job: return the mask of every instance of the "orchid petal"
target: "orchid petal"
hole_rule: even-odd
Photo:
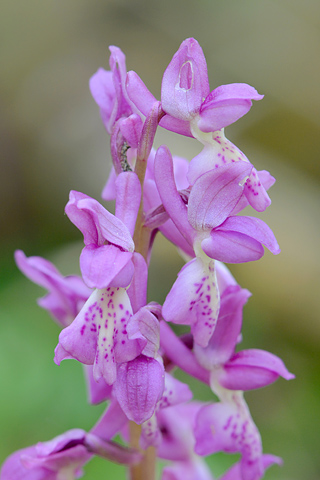
[[[213,132],[221,129],[233,123],[247,113],[250,109],[252,105],[252,100],[259,100],[263,98],[263,95],[259,95],[257,91],[252,87],[246,84],[236,84],[222,85],[217,88],[210,93],[202,104],[200,111],[200,118],[198,122],[198,128],[204,132]]]
[[[80,258],[80,266],[82,275],[85,282],[89,287],[102,289],[108,287],[118,274],[123,271],[122,277],[118,279],[117,285],[113,284],[110,286],[117,286],[126,287],[129,285],[133,275],[133,267],[132,263],[129,263],[132,257],[132,252],[124,252],[113,245],[104,245],[100,247],[96,247],[95,245],[87,245],[82,251]]]
[[[271,199],[267,193],[266,190],[258,176],[257,172],[254,168],[251,175],[247,180],[245,185],[244,192],[249,203],[256,211],[261,212],[265,210],[271,203]]]
[[[133,313],[136,313],[141,307],[147,303],[147,290],[148,268],[146,262],[140,253],[134,252],[132,257],[132,261],[134,265],[134,272],[131,284],[127,291],[129,297],[131,302]]]
[[[79,192],[70,191],[70,199],[66,206],[65,211],[69,218],[79,229],[83,233],[85,245],[94,244],[100,246],[104,244],[106,240],[122,248],[127,251],[134,251],[134,245],[129,231],[122,221],[117,218],[109,212],[97,201]]]
[[[134,112],[132,112],[132,105],[130,100],[126,91],[126,77],[127,73],[126,69],[125,56],[121,49],[115,46],[110,46],[109,49],[111,53],[109,60],[109,62],[113,77],[113,82],[115,89],[116,94],[115,99],[115,103],[112,112],[110,116],[109,125],[108,131],[112,131],[112,128],[115,122],[121,117],[127,117]]]
[[[161,443],[162,435],[158,427],[157,418],[156,412],[149,419],[142,423],[141,428],[141,434],[139,442],[140,447],[144,450],[151,446],[158,447]]]
[[[238,285],[235,279],[228,268],[227,268],[225,264],[219,261],[215,261],[216,272],[217,274],[218,284],[220,295],[223,295],[224,291],[229,287]]]
[[[141,118],[138,114],[133,114],[128,117],[121,120],[120,125],[120,129],[123,136],[130,147],[134,148],[138,147],[141,136],[142,129],[143,125]]]
[[[201,47],[195,39],[189,38],[182,43],[166,69],[163,76],[161,91],[161,98],[163,110],[170,115],[181,120],[190,120],[200,109],[202,101],[209,93],[209,86],[206,62]]]
[[[218,320],[216,327],[207,347],[203,348],[195,344],[194,349],[196,358],[203,367],[209,370],[213,369],[216,365],[223,364],[228,361],[233,354],[241,330],[242,322],[242,313],[243,307],[251,294],[248,290],[243,289],[239,286],[231,286],[225,290],[221,298],[221,302]]]
[[[112,114],[114,108],[116,96],[116,92],[113,81],[113,75],[111,71],[107,71],[101,68],[99,68],[97,72],[90,78],[89,85],[90,90],[93,97],[95,101],[100,108],[100,112],[102,120],[108,133],[110,134],[112,129],[112,125],[110,125],[110,118]]]
[[[231,216],[221,225],[220,225],[216,231],[225,232],[229,231],[236,232],[247,235],[248,236],[263,244],[275,255],[280,253],[280,249],[275,237],[272,231],[268,225],[260,219],[255,217],[239,216]]]
[[[132,237],[133,235],[136,221],[141,200],[141,186],[137,175],[133,172],[123,172],[116,178],[116,204],[115,215],[128,229]]]
[[[171,375],[165,372],[165,388],[162,396],[157,407],[161,409],[189,401],[192,399],[193,395],[188,385],[178,380]]]
[[[102,377],[97,382],[93,377],[93,365],[84,365],[84,371],[87,383],[88,401],[92,404],[98,404],[110,398],[112,390],[112,386],[108,385]]]
[[[232,213],[234,215],[239,212],[243,210],[246,206],[250,205],[248,198],[250,199],[252,207],[257,211],[263,211],[272,203],[266,191],[275,183],[275,179],[268,171],[264,170],[258,171],[253,167],[251,174],[247,180],[244,186],[244,194],[236,206]],[[253,185],[254,189],[253,191],[251,187]]]
[[[116,191],[115,184],[117,176],[117,175],[113,166],[112,167],[110,171],[108,179],[102,191],[101,196],[103,200],[107,201],[111,201],[115,199],[116,195]]]
[[[211,232],[210,237],[203,240],[201,246],[204,252],[211,258],[228,263],[240,263],[257,260],[263,256],[264,250],[261,243],[247,235],[232,231],[221,231],[217,229]]]
[[[129,419],[140,425],[150,418],[153,414],[157,403],[160,399],[162,395],[164,387],[164,368],[157,360],[143,356],[139,356],[130,362],[119,365],[117,373],[117,379],[114,385],[114,392],[121,407]]]
[[[144,116],[146,117],[152,106],[157,100],[151,93],[136,72],[132,71],[128,71],[126,79],[126,90],[130,99]]]
[[[162,409],[157,413],[158,425],[162,434],[162,441],[157,450],[158,457],[175,461],[189,461],[194,455],[194,439],[193,430],[196,417],[203,404],[199,402],[192,402],[188,403],[184,403],[168,408]]]
[[[163,469],[161,480],[213,480],[213,477],[206,463],[203,459],[199,458],[195,458],[189,461],[181,462],[175,462],[173,465],[167,466]]]
[[[266,351],[255,349],[249,349],[234,354],[230,360],[226,362],[219,376],[219,382],[222,386],[231,390],[249,390],[266,386],[274,382],[281,376],[287,380],[293,379],[294,375],[289,372],[280,358]]]
[[[120,464],[129,465],[139,463],[142,457],[141,453],[136,450],[129,448],[111,441],[105,441],[100,438],[92,433],[88,433],[85,438],[85,445],[88,451],[92,453],[101,457]]]
[[[200,366],[193,352],[182,342],[165,322],[161,320],[160,325],[160,334],[161,348],[174,365],[176,365],[186,372],[190,375],[207,384],[210,383],[209,372]]]
[[[130,71],[127,75],[127,91],[129,96],[131,100],[142,114],[146,117],[152,106],[156,102],[156,98],[152,95],[138,75],[134,71]],[[189,123],[190,122],[174,118],[166,114],[160,121],[160,126],[166,129],[182,135],[192,137]]]
[[[112,396],[110,403],[96,424],[91,430],[91,434],[92,433],[104,440],[109,440],[113,438],[124,426],[128,424],[128,419],[121,408],[117,400]]]
[[[128,334],[128,338],[132,340],[137,339],[141,348],[141,353],[148,357],[155,358],[158,353],[160,342],[160,331],[159,322],[157,318],[151,313],[147,306],[140,309],[136,314],[132,316],[128,323],[127,330]]]
[[[204,347],[206,347],[213,333],[216,324],[219,308],[219,294],[213,261],[207,266],[200,258],[196,258],[185,265],[179,273],[177,279],[166,298],[162,310],[163,318],[167,321],[179,324],[186,324],[191,326],[191,331],[194,336],[194,342]]]
[[[243,480],[252,480],[261,477],[263,470],[262,459],[262,448],[260,435],[250,416],[248,409],[241,395],[235,393],[233,401],[229,403],[218,403],[206,406],[200,410],[196,420],[195,435],[196,441],[195,452],[201,455],[206,455],[220,451],[228,453],[233,453],[240,452],[242,455],[241,466],[242,476]]]
[[[241,161],[229,164],[210,171],[200,176],[192,187],[188,203],[188,219],[193,228],[200,231],[214,228],[224,222],[234,209],[243,193],[243,181],[246,176],[250,175],[252,165],[246,162]]]
[[[179,194],[176,187],[173,172],[173,165],[171,153],[167,147],[161,146],[157,151],[155,159],[155,179],[161,200],[167,212],[179,230],[189,243],[191,243],[194,236],[194,231],[188,221],[187,214],[187,208]]]
[[[22,251],[19,250],[15,252],[15,260],[19,269],[31,280],[35,283],[50,291],[46,296],[38,300],[38,304],[43,308],[49,311],[52,316],[60,325],[65,327],[71,323],[84,303],[90,295],[91,291],[84,283],[80,277],[74,276],[63,277],[61,273],[56,268],[52,263],[40,257],[26,257]]]

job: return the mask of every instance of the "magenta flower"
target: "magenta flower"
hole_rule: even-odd
[[[223,129],[237,120],[247,113],[252,105],[252,100],[259,100],[263,98],[254,88],[246,84],[235,84],[223,85],[210,92],[206,62],[202,49],[195,39],[190,38],[183,41],[167,68],[162,79],[161,96],[161,102],[162,108],[167,115],[160,121],[160,126],[181,134],[194,137],[204,145],[204,150],[191,162],[188,177],[191,186],[201,174],[225,164],[241,160],[248,162],[247,158],[241,151],[225,138]],[[257,170],[253,169],[245,185],[244,192],[249,203],[258,211],[264,211],[271,202],[266,190],[266,185],[271,186],[274,180],[268,172],[264,172],[260,180]],[[127,83],[128,94],[139,110],[146,116],[155,99],[135,72],[129,72]]]
[[[116,379],[117,363],[127,362],[137,357],[141,352],[137,341],[132,341],[128,339],[126,327],[132,314],[132,309],[128,295],[125,289],[108,287],[107,289],[94,291],[72,324],[60,332],[59,343],[55,351],[55,362],[59,365],[62,359],[73,358],[87,365],[93,365],[93,376],[96,381],[103,377],[107,385],[112,385]]]
[[[201,347],[195,343],[194,350],[198,363],[211,372],[211,385],[215,393],[219,396],[220,386],[224,389],[245,391],[263,387],[272,383],[281,376],[287,380],[293,379],[295,376],[288,371],[280,358],[268,352],[257,349],[253,349],[245,350],[235,353],[235,347],[239,341],[242,323],[242,311],[244,305],[251,294],[245,289],[243,289],[239,286],[230,286],[222,294],[219,316],[215,330],[206,348]]]
[[[61,332],[59,338],[59,343],[55,351],[55,361],[58,365],[64,359],[73,358],[87,365],[93,365],[93,379],[99,382],[103,380],[109,385],[113,385],[112,391],[128,418],[139,424],[144,422],[152,416],[164,390],[164,368],[161,359],[158,355],[159,343],[159,323],[152,311],[158,307],[142,307],[134,316],[129,297],[125,289],[109,287],[103,290],[95,290],[72,324]],[[104,387],[103,394],[107,393]]]
[[[196,402],[186,404],[180,404],[160,411],[158,415],[158,422],[162,436],[162,441],[158,448],[158,457],[169,460],[173,463],[163,469],[162,480],[214,480],[204,460],[194,452],[195,440],[193,430],[196,417],[203,404]]]
[[[210,405],[204,407],[200,410],[196,420],[195,434],[196,442],[195,451],[200,455],[208,455],[219,451],[223,451],[227,453],[241,453],[241,459],[238,467],[235,467],[234,475],[240,470],[239,478],[242,480],[258,480],[263,476],[265,469],[263,458],[261,439],[259,432],[251,417],[249,410],[243,398],[242,392],[231,392],[226,396],[223,402]],[[238,478],[230,476],[229,478]]]
[[[38,300],[38,304],[43,308],[49,311],[54,320],[62,327],[70,325],[79,312],[90,295],[92,290],[88,288],[80,277],[76,276],[70,276],[64,277],[51,262],[40,257],[26,257],[23,252],[19,250],[15,252],[15,259],[17,264],[20,269],[30,280],[48,290],[49,292],[46,296]],[[93,378],[92,365],[85,365],[84,367],[88,391],[88,395],[90,403],[99,403],[110,397],[111,389],[102,378],[96,382]]]
[[[68,326],[73,320],[85,302],[91,294],[91,290],[85,285],[80,277],[76,276],[70,276],[64,277],[56,268],[52,263],[47,260],[40,257],[31,257],[27,258],[23,252],[19,250],[15,252],[15,260],[20,270],[31,280],[35,283],[48,290],[48,294],[44,297],[38,300],[38,304],[43,308],[49,311],[54,320],[63,327]]]
[[[242,289],[238,286],[227,287],[221,298],[221,306],[218,321],[214,332],[206,348],[194,346],[195,355],[200,364],[211,372],[210,384],[214,393],[220,398],[221,402],[207,406],[201,409],[197,418],[195,430],[196,442],[196,452],[201,455],[207,455],[221,450],[228,453],[240,452],[242,456],[240,464],[241,475],[242,480],[256,480],[262,477],[264,471],[261,440],[259,432],[253,421],[243,396],[243,391],[262,387],[274,382],[280,375],[288,380],[295,377],[286,368],[281,360],[271,353],[255,349],[234,353],[235,347],[239,340],[242,322],[242,309],[250,294],[247,290]]]
[[[237,216],[232,215],[237,212],[243,196],[244,183],[252,168],[247,162],[232,163],[202,175],[191,189],[187,204],[177,190],[174,179],[171,154],[166,147],[160,147],[157,152],[155,162],[155,177],[160,197],[168,214],[196,254],[196,258],[184,266],[164,303],[162,313],[165,320],[190,325],[196,343],[205,347],[213,333],[219,312],[219,293],[213,259],[229,263],[241,263],[259,259],[264,254],[263,243],[276,255],[280,250],[271,229],[261,220],[253,217]]]
[[[119,463],[130,464],[139,461],[140,455],[139,453],[108,441],[103,441],[99,437],[92,433],[87,433],[80,429],[73,429],[49,441],[38,444],[18,451],[11,455],[5,462],[2,467],[0,475],[0,480],[72,480],[83,475],[82,467],[91,459],[93,455],[98,455],[110,459]]]

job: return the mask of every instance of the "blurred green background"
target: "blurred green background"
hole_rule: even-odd
[[[243,150],[257,168],[269,170],[278,180],[271,192],[272,206],[261,216],[273,229],[282,248],[281,256],[267,255],[260,261],[231,268],[241,285],[251,290],[253,295],[245,309],[243,348],[265,348],[283,358],[290,371],[296,374],[296,381],[279,380],[275,385],[246,395],[253,417],[261,431],[265,452],[281,455],[285,462],[283,468],[273,467],[264,478],[280,480],[316,480],[320,477],[319,402],[320,385],[319,366],[319,267],[320,93],[320,4],[318,0],[243,0],[136,0],[2,0],[0,20],[0,54],[1,76],[0,109],[1,167],[0,184],[1,200],[0,373],[1,382],[0,413],[0,462],[14,450],[54,436],[70,428],[90,428],[103,410],[103,405],[92,407],[87,405],[81,366],[74,362],[64,362],[59,368],[51,361],[60,330],[36,304],[35,299],[45,293],[20,275],[13,262],[13,251],[20,247],[28,255],[41,255],[53,260],[64,274],[78,273],[78,256],[82,247],[80,234],[63,213],[71,188],[99,199],[110,167],[109,140],[88,89],[88,79],[101,66],[108,69],[108,45],[115,44],[126,53],[128,70],[135,69],[158,99],[163,71],[184,38],[193,36],[200,42],[207,59],[211,88],[227,83],[244,82],[254,86],[266,96],[240,121],[226,129],[226,136]],[[159,237],[156,242],[151,268],[149,299],[162,302],[182,264],[173,247]],[[174,153],[191,159],[201,149],[195,141],[159,131],[156,138],[157,145],[166,142]],[[88,479],[125,478],[125,469],[95,459],[87,468]],[[220,456],[209,461],[218,476],[228,461]],[[210,399],[208,389],[196,384],[195,398]]]

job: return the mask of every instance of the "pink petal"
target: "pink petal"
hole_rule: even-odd
[[[262,181],[259,177],[257,172],[254,168],[250,176],[247,180],[245,185],[244,192],[249,203],[256,211],[261,212],[265,210],[271,203],[271,199],[267,193]],[[270,180],[272,179],[268,179],[267,183],[271,183]]]
[[[150,110],[153,104],[157,101],[137,74],[133,71],[128,71],[126,79],[126,90],[130,99],[144,116],[146,116]]]
[[[225,232],[229,231],[236,232],[247,235],[252,238],[266,246],[272,253],[276,255],[280,253],[280,249],[275,237],[272,231],[265,222],[258,218],[253,217],[239,216],[231,216],[221,225],[215,231]]]
[[[203,347],[207,346],[212,335],[216,324],[219,308],[219,295],[213,261],[208,265],[204,264],[201,259],[197,258],[185,265],[179,273],[177,279],[166,298],[162,310],[163,318],[167,321],[179,324],[190,325],[195,342]]]
[[[228,263],[240,263],[257,260],[263,256],[264,250],[261,243],[247,235],[232,231],[221,231],[215,228],[211,233],[209,238],[204,239],[201,244],[203,251],[211,258]]]
[[[176,187],[173,172],[173,164],[171,154],[168,148],[164,146],[161,146],[156,153],[155,162],[155,179],[161,200],[166,210],[178,229],[190,244],[193,244],[192,240],[195,234],[194,231],[188,221],[187,214],[187,208],[179,194]]]
[[[136,314],[132,316],[128,323],[127,330],[128,334],[128,338],[132,340],[137,340],[141,346],[141,353],[148,357],[154,358],[157,356],[160,344],[160,331],[159,322],[157,318],[151,313],[147,306],[140,309]]]
[[[183,120],[191,120],[194,115],[199,112],[202,100],[209,92],[209,88],[206,62],[201,48],[196,40],[189,38],[182,43],[165,71],[162,82],[161,93],[161,97],[162,107],[165,112],[174,117]]]
[[[234,453],[238,452],[242,454],[241,464],[242,476],[243,480],[252,480],[259,477],[263,470],[262,459],[262,448],[260,435],[255,425],[252,420],[247,407],[241,395],[236,393],[235,394],[232,402],[221,403],[205,406],[200,410],[196,420],[195,435],[196,441],[195,452],[201,455],[206,455],[220,451],[228,453]]]
[[[130,284],[133,274],[133,264],[129,263],[132,257],[132,253],[122,251],[113,245],[104,245],[100,247],[96,247],[95,245],[87,245],[82,251],[80,258],[80,266],[83,278],[86,284],[91,288],[98,288],[100,289],[108,287],[113,281],[112,286],[117,286],[126,287]],[[122,272],[121,278],[118,276]],[[116,278],[118,281],[114,282]]]
[[[127,91],[130,98],[135,105],[141,113],[146,117],[152,106],[156,102],[156,98],[152,95],[138,75],[134,71],[130,71],[127,75]],[[183,135],[187,136],[192,137],[189,123],[190,122],[174,118],[166,114],[160,121],[160,126],[166,129],[177,133]]]
[[[147,288],[148,272],[148,268],[146,262],[140,253],[134,252],[132,257],[132,261],[134,266],[134,272],[132,280],[130,286],[127,291],[132,307],[133,312],[136,313],[142,306],[146,305],[147,301]]]
[[[294,375],[289,372],[280,358],[266,351],[255,349],[249,349],[237,353],[226,363],[219,379],[222,386],[231,390],[249,390],[266,386],[274,382],[281,376],[287,380],[293,379]]]
[[[66,213],[71,221],[77,226],[84,236],[84,242],[86,245],[93,244],[100,246],[104,244],[106,240],[128,251],[134,251],[134,244],[128,229],[123,222],[106,210],[100,203],[84,194],[74,191],[70,191],[70,199],[65,209]]]
[[[246,84],[231,84],[227,85],[221,85],[210,93],[202,104],[200,112],[200,118],[198,122],[198,128],[204,132],[214,132],[223,128],[233,123],[247,113],[250,109],[252,105],[252,99],[259,100],[263,98],[263,96],[258,94],[254,88]]]
[[[108,179],[105,185],[101,194],[102,199],[106,201],[111,201],[115,199],[116,195],[115,183],[117,176],[115,172],[114,167],[112,167],[110,171]]]
[[[195,344],[194,351],[197,359],[202,366],[209,370],[213,369],[216,365],[223,364],[227,362],[233,354],[236,346],[241,329],[242,323],[242,314],[243,306],[251,295],[249,291],[238,286],[230,286],[221,297],[220,311],[216,327],[207,347],[203,348]]]
[[[115,215],[128,229],[132,237],[133,235],[136,221],[141,200],[141,187],[140,182],[137,176],[134,172],[123,172],[116,178],[116,202]]]
[[[84,365],[84,370],[86,378],[88,397],[88,401],[92,404],[98,404],[110,398],[112,390],[112,386],[108,385],[102,377],[97,382],[93,377],[93,365]]]
[[[213,480],[213,476],[210,472],[210,470],[205,461],[200,458],[195,457],[195,458],[188,461],[182,462],[176,462],[171,465],[164,468],[161,480]]]
[[[143,123],[139,115],[137,114],[133,114],[128,117],[121,119],[120,128],[122,134],[126,141],[133,149],[138,147],[141,135]]]
[[[243,179],[251,173],[252,165],[246,162],[240,161],[235,163],[231,163],[210,171],[200,176],[192,187],[188,203],[188,219],[191,225],[198,231],[211,229],[219,225],[224,222],[234,209],[243,194]]]
[[[99,105],[100,109],[101,116],[106,129],[107,129],[108,133],[111,133],[112,127],[110,124],[110,118],[112,114],[114,107],[116,99],[116,93],[113,81],[113,76],[111,71],[107,71],[101,68],[90,78],[89,84],[90,90],[95,102]]]
[[[112,397],[110,403],[98,421],[95,425],[90,432],[96,435],[104,440],[108,440],[113,438],[116,434],[120,432],[123,427],[128,424],[128,419],[119,405],[118,401]]]
[[[165,388],[162,396],[159,402],[158,406],[160,409],[165,408],[182,403],[192,400],[193,394],[188,385],[178,380],[171,375],[165,372]]]
[[[140,356],[130,362],[121,364],[118,368],[117,375],[117,379],[114,386],[114,392],[121,407],[129,419],[138,424],[142,423],[149,419],[153,414],[157,403],[160,399],[162,395],[164,387],[164,370],[162,365],[156,360],[144,356]]]

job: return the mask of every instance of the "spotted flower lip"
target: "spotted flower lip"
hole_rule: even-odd
[[[132,314],[130,301],[125,289],[108,287],[107,289],[94,291],[72,324],[60,333],[58,346],[55,351],[55,362],[59,365],[62,360],[68,358],[73,358],[86,365],[93,365],[93,376],[96,381],[103,377],[107,385],[111,385],[116,381],[117,363],[127,362],[137,357],[141,351],[137,340],[128,340],[126,327]]]

